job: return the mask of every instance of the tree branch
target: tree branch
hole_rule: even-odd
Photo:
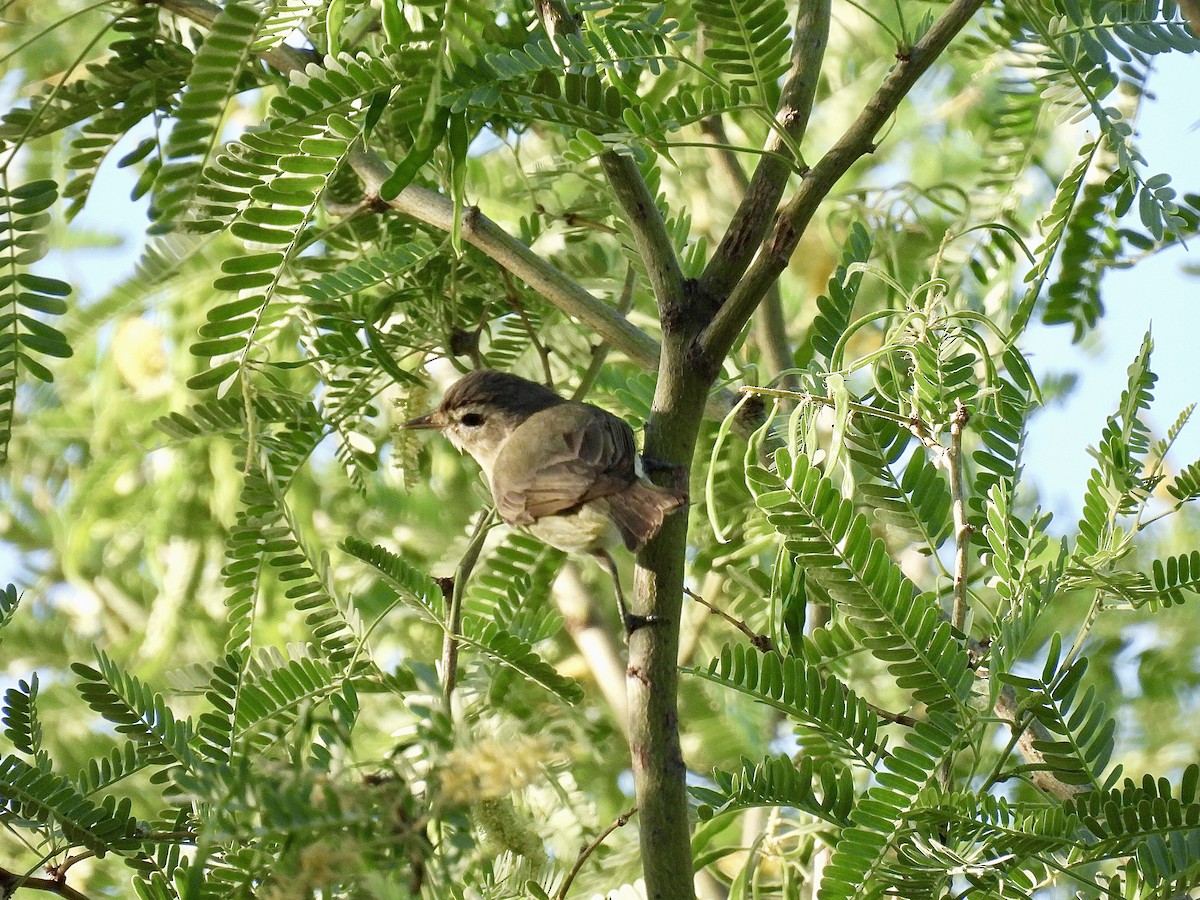
[[[630,157],[615,151],[608,151],[601,155],[600,162],[616,198],[624,211],[639,254],[645,263],[651,284],[661,309],[677,307],[683,301],[683,278],[671,239],[655,200],[635,163]],[[536,0],[535,5],[541,23],[552,44],[559,34],[569,34],[578,38],[582,36],[578,21],[560,0]]]
[[[994,709],[995,713],[1008,724],[1013,733],[1012,739],[1029,766],[1045,766],[1045,755],[1034,746],[1036,742],[1051,742],[1055,738],[1045,727],[1027,715],[1023,721],[1016,698],[1016,691],[1010,684],[1001,688]],[[1083,786],[1067,784],[1061,781],[1048,768],[1030,771],[1030,778],[1035,786],[1060,800],[1068,800],[1085,790]]]
[[[786,320],[784,316],[779,285],[776,281],[770,287],[755,313],[754,337],[765,362],[768,376],[773,379],[781,373],[793,367],[792,349],[788,341]],[[739,162],[736,153],[732,151],[721,117],[713,116],[701,121],[700,126],[702,132],[713,139],[712,153],[717,162],[717,166],[739,198],[744,198],[749,190],[750,182]],[[784,386],[791,387],[794,379],[788,379]]]
[[[443,675],[443,706],[448,719],[453,719],[453,696],[457,686],[459,639],[461,633],[463,601],[467,584],[481,553],[486,536],[496,519],[495,510],[490,508],[479,514],[465,552],[456,569],[446,611],[446,625],[443,641],[442,663]]]
[[[556,900],[565,900],[570,887],[578,873],[586,861],[611,833],[624,826],[637,811],[637,807],[635,806],[621,815],[595,838],[581,849],[574,864],[569,872],[556,896]]]
[[[959,632],[965,631],[969,608],[967,602],[967,572],[969,547],[974,528],[967,521],[963,488],[962,431],[968,420],[969,414],[962,401],[958,399],[955,413],[951,421],[949,446],[945,449],[945,463],[948,473],[955,538],[955,550],[953,574],[953,604],[951,624]]]
[[[600,162],[616,198],[624,212],[638,251],[647,268],[647,272],[661,311],[668,310],[682,303],[684,297],[682,272],[660,211],[644,179],[631,158],[610,150],[600,157]]]
[[[769,635],[757,633],[747,625],[745,621],[741,620],[722,609],[710,603],[701,596],[684,586],[684,593],[693,600],[708,609],[709,613],[723,619],[742,633],[759,652],[763,653],[776,652],[777,648]]]
[[[57,878],[45,878],[20,875],[0,867],[0,896],[9,897],[17,890],[21,888],[46,892],[71,900],[90,900],[85,894],[69,886],[64,880]]]
[[[677,702],[679,646],[687,531],[687,508],[667,518],[659,535],[639,553],[635,575],[636,611],[653,615],[659,623],[634,632],[630,637],[627,676],[630,744],[636,796],[640,812],[640,839],[647,896],[656,900],[690,900],[694,898],[685,768],[680,742]],[[683,472],[689,472],[713,374],[698,367],[690,352],[696,332],[685,328],[688,318],[664,322],[664,353],[656,388],[653,411],[646,428],[645,455],[679,466]]]
[[[714,296],[724,298],[743,275],[767,233],[794,167],[794,161],[788,145],[778,133],[772,131],[752,178],[727,230],[700,279],[705,290]],[[794,147],[803,139],[810,118],[829,32],[832,0],[802,0],[797,11],[789,75],[781,94],[776,120]]]
[[[628,739],[628,721],[623,650],[614,637],[613,630],[597,611],[592,594],[581,580],[577,566],[568,559],[554,583],[553,597],[564,620],[564,625],[592,676],[608,704],[621,731]]]
[[[744,394],[794,400],[800,404],[811,403],[831,408],[837,406],[834,398],[805,391],[782,390],[751,385],[745,385],[739,391]],[[929,442],[924,439],[927,429],[918,419],[898,413],[850,400],[847,405],[849,411],[887,420],[906,427],[919,427],[918,438],[929,447]],[[933,441],[933,446],[938,446]]]
[[[519,278],[565,313],[579,320],[643,367],[653,369],[657,364],[660,351],[658,343],[605,303],[595,297],[555,267],[539,257],[531,249],[473,207],[465,211],[461,224],[461,234],[464,240]],[[399,195],[387,202],[390,207],[447,233],[453,229],[454,205],[435,191],[409,184]],[[387,164],[374,154],[364,150],[350,153],[349,163],[363,181],[366,190],[374,196],[391,172]]]
[[[875,94],[842,136],[807,175],[797,192],[784,208],[767,243],[700,339],[701,350],[707,358],[723,359],[767,290],[785,268],[803,233],[821,203],[854,162],[874,150],[873,140],[923,73],[927,70],[983,4],[984,0],[953,0],[921,40],[902,56]]]

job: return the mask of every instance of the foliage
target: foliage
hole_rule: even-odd
[[[653,726],[681,731],[693,824],[691,864],[707,897],[1170,897],[1200,886],[1200,769],[1194,763],[1196,527],[1200,466],[1168,459],[1193,407],[1157,440],[1147,416],[1158,380],[1148,332],[1096,441],[1078,525],[1056,531],[1025,471],[1026,435],[1054,385],[1039,385],[1020,343],[1032,321],[1069,326],[1077,342],[1103,326],[1105,274],[1197,236],[1200,202],[1146,167],[1132,124],[1159,55],[1200,50],[1175,3],[1066,0],[836,7],[821,72],[803,70],[817,37],[796,32],[796,2],[377,3],[354,0],[161,0],[6,7],[6,73],[22,97],[0,120],[0,460],[6,475],[0,533],[18,569],[0,595],[0,638],[7,656],[0,759],[1,885],[149,898],[642,896],[636,831],[659,823],[630,818],[627,677],[609,583],[593,565],[491,524],[486,486],[438,437],[424,445],[400,424],[427,411],[456,372],[487,365],[551,382],[641,425],[667,407],[645,349],[691,326],[658,315],[674,270],[695,313],[730,307],[757,268],[726,296],[706,295],[705,267],[717,256],[750,172],[777,171],[759,265],[804,231],[802,250],[781,260],[766,310],[723,361],[709,408],[729,410],[727,387],[775,384],[723,424],[701,425],[685,564],[688,589],[726,618],[685,611],[677,714]],[[134,275],[116,286],[76,264],[77,247],[134,235],[115,183],[147,214]],[[869,112],[887,108],[887,125],[834,186],[815,176]],[[888,107],[908,66],[934,64],[907,101]],[[970,24],[943,52],[926,44],[962,8]],[[819,190],[811,220],[787,220],[793,201]],[[817,112],[800,111],[798,79],[811,78]]]

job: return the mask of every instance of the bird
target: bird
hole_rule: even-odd
[[[658,486],[646,478],[643,461],[637,452],[633,430],[623,419],[595,405],[564,399],[548,387],[509,373],[480,368],[463,376],[447,390],[435,411],[404,423],[406,429],[439,429],[459,451],[469,454],[479,464],[489,484],[496,511],[507,525],[522,529],[552,547],[574,554],[590,554],[612,578],[618,609],[627,637],[640,628],[657,622],[655,617],[629,613],[611,550],[622,544],[635,553],[660,532],[665,517],[688,504],[686,491]]]

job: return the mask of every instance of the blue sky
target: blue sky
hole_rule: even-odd
[[[1081,498],[1092,461],[1085,448],[1097,442],[1106,417],[1114,410],[1126,381],[1126,371],[1149,327],[1156,344],[1151,366],[1159,378],[1149,419],[1156,437],[1161,437],[1185,405],[1200,401],[1200,279],[1183,273],[1185,264],[1200,265],[1200,240],[1192,240],[1186,248],[1180,246],[1142,261],[1133,269],[1112,271],[1104,280],[1102,294],[1107,312],[1097,333],[1082,346],[1071,345],[1071,326],[1033,326],[1021,343],[1036,374],[1079,372],[1079,383],[1066,400],[1036,414],[1028,439],[1027,472],[1039,486],[1044,506],[1073,521],[1081,510]],[[1138,119],[1139,145],[1148,162],[1147,173],[1170,172],[1178,193],[1200,193],[1200,106],[1196,102],[1196,88],[1200,83],[1200,58],[1178,54],[1161,57],[1150,87],[1155,96],[1144,103]],[[1177,470],[1200,458],[1200,413],[1199,409],[1168,458]]]

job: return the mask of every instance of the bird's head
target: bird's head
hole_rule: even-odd
[[[440,405],[433,412],[405,423],[404,427],[412,429],[441,429],[458,450],[467,452],[490,474],[492,464],[501,447],[515,429],[532,414],[565,401],[548,388],[515,375],[489,370],[476,370],[464,376],[447,390]]]

